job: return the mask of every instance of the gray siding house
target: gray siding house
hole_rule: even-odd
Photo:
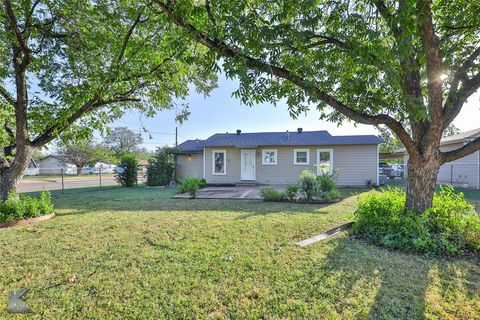
[[[445,164],[441,166],[438,174],[437,183],[440,184],[451,184],[468,188],[480,189],[480,151],[477,151],[467,156]],[[480,129],[475,129],[447,137],[442,139],[440,148],[442,152],[458,149],[468,142],[480,136]],[[404,163],[408,164],[408,155],[404,154]],[[402,152],[406,152],[403,149]]]
[[[242,133],[239,129],[237,133],[216,134],[205,140],[188,140],[179,145],[176,157],[176,180],[188,177],[205,178],[208,184],[230,184],[247,183],[270,184],[283,184],[297,181],[301,172],[306,169],[319,174],[326,172],[331,173],[338,169],[338,177],[337,184],[343,186],[358,186],[365,185],[369,182],[378,184],[378,145],[384,141],[373,135],[339,136],[333,136],[326,131],[303,131],[299,129],[295,132]]]

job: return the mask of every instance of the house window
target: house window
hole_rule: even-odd
[[[265,149],[263,150],[262,151],[262,165],[276,165],[277,163],[277,150],[275,149]]]
[[[226,173],[226,151],[224,150],[213,150],[212,153],[212,174],[215,175],[225,175]]]
[[[297,165],[309,165],[310,161],[310,154],[309,149],[294,149],[294,164]]]
[[[317,152],[317,174],[331,174],[333,171],[333,150],[331,149],[318,149]]]

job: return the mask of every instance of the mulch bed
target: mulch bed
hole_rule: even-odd
[[[21,226],[33,223],[41,222],[44,221],[49,220],[55,217],[54,213],[51,214],[22,220],[3,223],[0,223],[0,228],[7,228],[12,227]]]

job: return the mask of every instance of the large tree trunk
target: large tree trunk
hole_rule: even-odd
[[[429,160],[419,161],[408,161],[408,173],[406,181],[407,184],[406,189],[406,204],[405,206],[406,210],[413,210],[417,212],[423,212],[432,206],[434,191],[440,166],[440,161],[434,158]]]
[[[27,168],[28,168],[33,152],[33,148],[24,148],[16,154],[14,159],[11,163],[3,162],[0,168],[0,199],[5,200],[10,192],[14,190],[16,191],[19,183],[24,175]]]
[[[80,176],[82,172],[83,166],[77,166],[76,175],[79,176]]]

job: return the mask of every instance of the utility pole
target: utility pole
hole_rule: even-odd
[[[176,127],[175,134],[175,146],[177,149],[178,145],[178,127]]]

